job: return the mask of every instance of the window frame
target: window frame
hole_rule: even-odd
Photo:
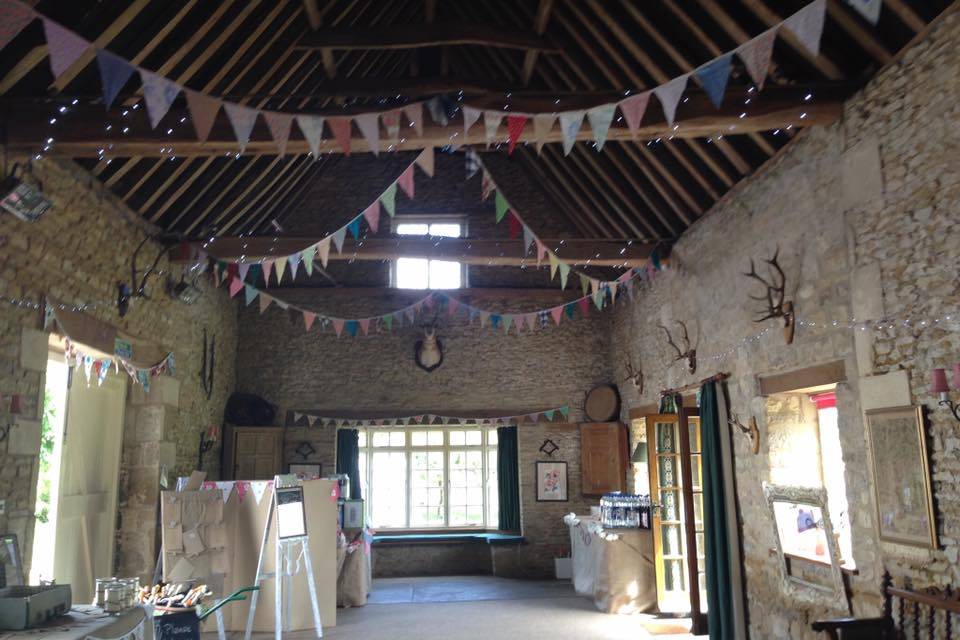
[[[375,502],[372,489],[373,469],[373,457],[376,452],[404,452],[406,461],[405,496],[405,524],[401,527],[391,527],[380,524],[376,525],[376,530],[393,533],[435,533],[454,532],[499,531],[499,523],[496,514],[491,513],[490,487],[491,471],[496,474],[496,469],[491,469],[490,452],[495,451],[499,456],[499,442],[490,445],[490,434],[496,432],[497,426],[472,423],[451,425],[412,425],[389,427],[359,427],[358,431],[364,435],[364,445],[359,447],[359,455],[364,458],[364,505],[368,522],[372,522],[372,515]],[[481,469],[483,502],[482,507],[483,519],[480,525],[450,525],[451,505],[451,470],[450,459],[451,453],[461,451],[479,451],[481,455]],[[443,502],[444,526],[411,526],[413,509],[413,454],[418,452],[443,452]],[[378,432],[404,432],[404,442],[403,446],[372,446],[372,435]],[[457,431],[481,431],[481,445],[451,445],[450,433]],[[413,432],[443,432],[443,445],[412,445]]]
[[[410,215],[397,215],[391,219],[391,233],[399,238],[398,227],[402,224],[424,224],[428,225],[445,223],[454,224],[459,224],[461,230],[459,238],[466,238],[468,234],[468,218],[465,214],[444,213],[440,214]],[[397,285],[398,276],[397,271],[397,259],[392,259],[390,263],[390,288],[408,291],[416,291],[422,289],[410,289],[402,288]],[[467,264],[458,260],[442,260],[450,262],[457,262],[460,266],[460,289],[469,288],[469,272]],[[423,235],[404,234],[404,237],[429,238],[442,236],[432,236],[428,233]],[[447,290],[454,291],[458,289],[434,289],[429,286],[424,291],[442,291]],[[428,286],[429,284],[429,263],[431,259],[427,259],[428,263]]]

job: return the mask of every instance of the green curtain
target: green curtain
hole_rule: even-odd
[[[707,589],[709,638],[715,640],[735,638],[730,579],[730,563],[721,448],[720,440],[723,427],[719,423],[717,387],[715,381],[702,385],[700,392],[700,412],[701,422],[703,489],[705,540],[705,566]]]
[[[505,531],[521,531],[520,515],[519,486],[518,445],[517,427],[499,427],[497,431],[498,442],[497,459],[498,490],[499,506],[499,529]]]
[[[341,474],[348,474],[350,483],[350,499],[362,499],[359,469],[359,446],[358,431],[354,429],[339,429],[337,433],[336,462],[336,473]]]

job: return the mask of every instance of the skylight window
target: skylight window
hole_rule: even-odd
[[[457,289],[464,286],[465,276],[464,265],[458,261],[438,260],[419,258],[399,258],[394,262],[393,277],[393,287],[405,289]],[[465,226],[462,222],[449,220],[435,221],[419,219],[395,223],[395,231],[398,235],[410,236],[458,238],[463,236]]]

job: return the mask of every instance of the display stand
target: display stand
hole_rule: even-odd
[[[275,611],[274,620],[275,640],[281,640],[286,620],[289,616],[290,597],[283,599],[283,582],[289,591],[291,577],[296,573],[293,566],[296,551],[304,562],[317,637],[323,638],[321,618],[306,526],[302,486],[283,486],[284,476],[275,476],[273,495],[261,542],[254,586],[259,587],[262,582],[271,578],[275,578]],[[275,526],[275,569],[273,573],[264,573],[264,564],[268,548],[271,526]],[[244,638],[250,640],[258,601],[259,590],[252,592]]]

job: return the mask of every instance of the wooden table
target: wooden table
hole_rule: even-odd
[[[152,617],[149,620],[143,607],[136,607],[116,616],[106,614],[99,608],[87,605],[73,606],[68,614],[39,627],[21,631],[0,631],[0,640],[28,639],[33,640],[154,640]]]

